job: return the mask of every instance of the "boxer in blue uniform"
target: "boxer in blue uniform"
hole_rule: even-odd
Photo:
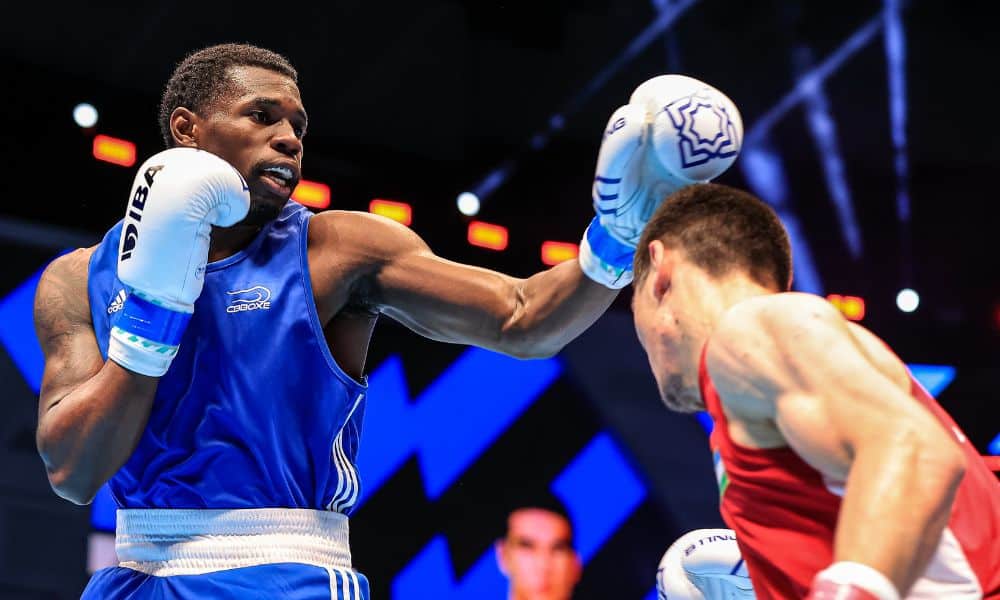
[[[161,126],[168,149],[148,159],[138,170],[123,218],[98,245],[57,258],[44,272],[36,295],[35,324],[46,357],[36,440],[54,491],[70,501],[86,504],[106,481],[118,506],[116,544],[120,565],[94,574],[84,598],[282,598],[360,600],[368,597],[368,581],[351,567],[347,520],[360,492],[355,462],[366,394],[363,364],[377,315],[384,313],[426,336],[443,341],[481,346],[519,357],[549,356],[588,327],[629,281],[637,232],[664,194],[650,180],[674,189],[703,178],[648,157],[656,127],[647,122],[648,107],[678,90],[660,85],[614,113],[598,157],[594,202],[599,213],[585,233],[579,258],[523,280],[441,259],[405,226],[367,213],[328,211],[315,215],[289,199],[300,176],[307,119],[292,66],[282,56],[253,46],[228,44],[197,51],[179,65],[169,81],[161,104]]]

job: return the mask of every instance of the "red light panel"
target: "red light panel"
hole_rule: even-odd
[[[331,195],[329,186],[322,183],[305,180],[300,180],[298,184],[292,193],[291,198],[297,202],[306,206],[319,209],[327,208],[330,204]]]
[[[504,250],[508,244],[508,232],[506,228],[501,226],[478,221],[473,221],[469,224],[468,231],[468,240],[471,245],[499,251]]]
[[[571,243],[551,241],[546,241],[542,243],[541,252],[541,259],[544,264],[549,265],[555,265],[565,261],[574,259],[578,256],[579,248],[577,244]]]
[[[863,319],[866,313],[866,307],[864,299],[859,297],[832,294],[827,296],[827,300],[832,304],[848,319],[854,321],[859,321]]]
[[[136,161],[136,148],[135,144],[126,140],[120,139],[105,135],[96,135],[93,141],[92,152],[95,159],[125,167],[130,167],[134,165]]]
[[[370,203],[368,212],[380,215],[398,222],[404,225],[409,226],[412,222],[412,208],[409,204],[401,202],[382,199],[373,199]]]

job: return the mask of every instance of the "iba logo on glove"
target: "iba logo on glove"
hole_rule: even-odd
[[[261,285],[257,285],[247,289],[231,291],[228,291],[227,294],[235,297],[230,301],[230,305],[226,308],[226,312],[231,314],[256,310],[266,310],[270,308],[270,303],[271,291],[267,288]]]
[[[142,219],[142,215],[149,192],[154,182],[155,175],[164,168],[162,164],[147,168],[143,176],[147,185],[137,186],[127,211],[127,216],[122,240],[119,260],[124,261],[130,258],[138,240],[139,234],[138,226]]]

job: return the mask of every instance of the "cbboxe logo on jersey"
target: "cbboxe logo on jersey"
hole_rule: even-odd
[[[227,295],[234,296],[226,310],[227,313],[236,313],[270,308],[270,303],[271,291],[267,288],[261,285],[257,285],[247,289],[231,291],[227,291]]]

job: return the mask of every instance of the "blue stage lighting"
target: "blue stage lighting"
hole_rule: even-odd
[[[881,15],[871,19],[851,36],[835,51],[816,67],[802,77],[793,90],[786,95],[760,118],[746,134],[744,147],[762,140],[779,120],[802,101],[807,93],[819,85],[846,61],[872,40],[884,23]]]
[[[994,455],[1000,455],[1000,433],[990,442],[987,449],[989,454]]]
[[[809,129],[819,153],[830,197],[834,204],[843,239],[853,259],[862,257],[862,241],[845,172],[845,166],[839,147],[836,127],[822,83],[817,78],[807,77],[802,80],[808,83],[803,88],[804,101]],[[806,73],[811,66],[811,52],[806,46],[801,46],[796,49],[794,56],[798,73]]]
[[[507,180],[514,167],[514,161],[509,159],[485,176],[481,181],[474,186],[472,193],[478,197],[481,201],[489,196],[500,186]]]
[[[821,280],[812,257],[808,243],[798,219],[788,204],[788,185],[782,159],[769,145],[758,136],[757,142],[752,145],[745,143],[739,164],[750,187],[754,193],[771,205],[779,216],[788,232],[794,258],[793,264],[794,268],[793,286],[795,290],[822,295],[823,291]]]
[[[884,34],[888,73],[891,127],[893,144],[895,155],[895,166],[897,181],[897,215],[900,223],[908,223],[910,219],[910,204],[908,178],[907,140],[906,136],[907,106],[905,67],[906,54],[905,39],[901,15],[901,0],[886,0],[884,6],[885,29]]]

